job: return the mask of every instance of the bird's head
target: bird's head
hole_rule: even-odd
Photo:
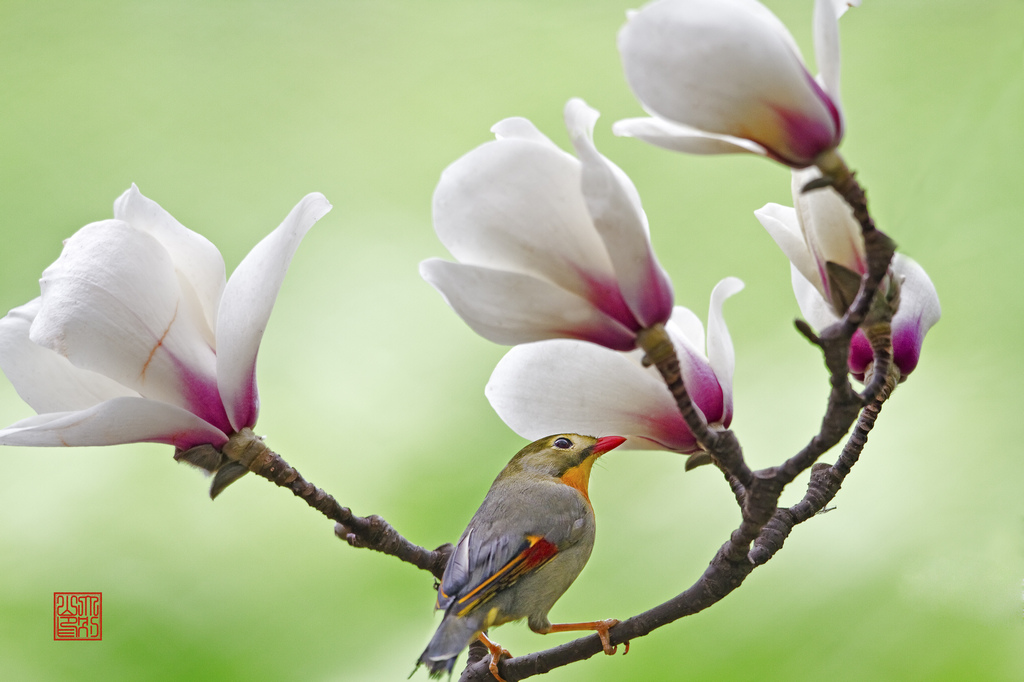
[[[534,472],[560,479],[565,483],[578,490],[587,498],[590,471],[594,461],[601,455],[621,445],[626,439],[619,436],[606,436],[598,438],[576,434],[557,434],[540,439],[524,447],[510,462],[505,473],[520,471]]]

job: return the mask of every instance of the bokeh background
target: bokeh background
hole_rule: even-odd
[[[659,256],[674,278],[678,299],[704,316],[712,284],[728,274],[743,278],[748,288],[725,307],[737,352],[735,427],[754,466],[772,465],[801,447],[819,421],[828,386],[818,353],[796,335],[788,264],[751,214],[768,200],[791,204],[787,170],[756,158],[687,158],[610,135],[612,121],[641,113],[622,77],[614,40],[630,2],[488,1],[88,2],[1,0],[0,5],[0,308],[5,311],[38,295],[37,278],[77,227],[111,216],[111,203],[132,183],[221,248],[230,271],[307,191],[322,191],[335,205],[298,249],[264,339],[258,369],[263,406],[257,430],[298,469],[360,514],[380,513],[412,540],[431,547],[456,539],[500,467],[524,442],[494,416],[481,391],[503,349],[476,337],[417,275],[420,259],[447,255],[431,231],[430,196],[444,166],[489,137],[489,126],[508,115],[525,116],[567,148],[560,110],[575,95],[601,110],[597,146],[631,175],[643,196]],[[1024,4],[1018,0],[869,0],[842,20],[844,101],[849,133],[842,150],[867,187],[877,222],[932,274],[945,315],[927,339],[921,366],[887,405],[862,460],[836,500],[837,510],[799,527],[780,554],[722,603],[635,642],[629,657],[599,657],[549,674],[549,680],[1024,680],[1024,529],[1021,374],[1024,140]],[[84,449],[0,448],[0,674],[6,680],[402,680],[434,629],[432,578],[406,564],[340,543],[328,522],[282,490],[249,476],[211,503],[202,474],[172,461],[169,447],[131,445]],[[677,594],[693,582],[738,520],[731,496],[716,471],[684,472],[682,458],[667,453],[615,452],[595,468],[591,490],[599,521],[598,542],[588,568],[551,614],[557,620],[627,617]],[[103,591],[103,642],[53,642],[51,597],[54,591]],[[811,58],[811,0],[768,2]],[[499,641],[518,654],[569,640],[511,624],[497,631]],[[7,424],[32,413],[0,378],[0,422]]]

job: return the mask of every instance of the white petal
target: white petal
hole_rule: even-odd
[[[588,278],[614,282],[612,265],[601,239],[595,230],[580,190],[580,163],[570,155],[545,142],[511,138],[484,144],[455,161],[443,172],[433,198],[433,223],[440,240],[459,262],[528,274],[548,280],[567,290],[586,295]]]
[[[820,292],[823,297],[825,292],[822,276],[816,262],[807,245],[795,209],[774,203],[770,203],[755,211],[755,215],[789,260]]]
[[[677,326],[670,321],[665,327],[673,344],[680,367],[681,376],[695,407],[705,423],[719,423],[724,414],[724,404],[722,391],[717,379],[708,362],[704,348],[693,345]],[[650,368],[653,373],[657,376],[655,368]]]
[[[705,351],[702,325],[693,313],[683,307],[676,307],[672,320],[665,326],[676,350],[684,383],[698,411],[713,426],[728,426],[732,416],[731,384],[734,361],[731,342],[721,314],[722,301],[743,288],[742,282],[735,278],[726,278],[713,290],[711,299],[707,343],[709,351]],[[715,364],[708,357],[714,348]]]
[[[834,12],[837,18],[842,17],[848,9],[855,7],[860,7],[861,3],[861,0],[831,0]]]
[[[894,325],[901,316],[905,315],[909,318],[919,318],[925,330],[931,328],[941,318],[941,308],[935,287],[925,270],[915,261],[906,255],[898,253],[893,256],[892,269],[897,276],[902,276],[899,310],[894,318]]]
[[[753,140],[783,162],[799,167],[807,166],[823,151],[836,147],[841,137],[837,110],[806,71],[789,31],[769,10],[754,0],[658,0],[643,7],[619,33],[618,42],[628,83],[649,113],[705,131]]]
[[[234,271],[225,289],[217,318],[217,383],[232,427],[236,430],[255,424],[258,411],[258,396],[255,377],[256,359],[260,343],[280,288],[292,258],[300,242],[311,227],[333,207],[321,193],[310,193],[300,201],[277,228],[255,246]]]
[[[521,117],[511,117],[498,122],[490,128],[498,140],[507,139],[521,139],[547,145],[558,151],[558,147],[529,120]]]
[[[862,275],[866,270],[866,254],[860,225],[853,215],[852,208],[831,186],[804,193],[802,189],[807,183],[822,176],[817,168],[812,167],[804,170],[792,172],[792,190],[797,218],[808,249],[815,262],[818,275],[823,283],[823,294],[830,299],[825,263],[832,261]]]
[[[819,71],[819,75],[825,91],[836,105],[840,106],[839,82],[840,78],[840,48],[836,0],[816,0],[813,19],[815,56]]]
[[[517,433],[532,440],[551,433],[574,432],[597,435],[614,433],[628,438],[627,448],[659,447],[684,452],[694,451],[694,441],[680,415],[671,396],[658,376],[646,370],[628,356],[589,344],[567,340],[554,340],[517,346],[511,349],[497,365],[485,389],[485,394],[498,415]]]
[[[744,288],[744,283],[736,277],[727,277],[719,282],[713,289],[709,305],[707,355],[709,363],[721,386],[725,405],[725,424],[731,419],[732,409],[732,388],[735,365],[735,354],[733,344],[725,322],[722,309],[724,301]]]
[[[135,397],[119,397],[101,403],[84,410],[43,414],[20,421],[0,431],[0,445],[11,445],[53,447],[66,446],[99,446],[138,442],[154,442],[170,444],[182,449],[208,443],[220,448],[228,439],[223,432],[186,410],[161,402]]]
[[[709,133],[687,126],[656,117],[643,117],[620,120],[613,124],[613,133],[618,136],[636,138],[662,148],[684,153],[703,155],[713,155],[739,153],[751,153],[763,156],[767,153],[763,147],[749,140],[725,135]]]
[[[126,396],[139,396],[136,392],[100,374],[75,367],[68,359],[45,347],[32,342],[29,337],[30,326],[41,307],[41,298],[36,299],[9,312],[0,322],[0,366],[22,399],[38,413],[81,410],[113,397]]]
[[[601,312],[584,299],[545,280],[525,274],[433,259],[428,259],[420,264],[420,275],[438,290],[453,309],[475,332],[496,343],[509,345],[562,337],[585,339],[616,349],[625,350],[635,347],[635,333]]]
[[[791,268],[791,278],[793,290],[803,317],[815,330],[820,331],[840,320],[832,310],[832,309],[823,296],[801,273],[794,264]]]
[[[688,343],[697,349],[705,349],[705,344],[704,327],[699,317],[689,309],[682,306],[676,306],[674,310],[670,321],[678,330]]]
[[[135,183],[114,202],[114,218],[125,222],[157,239],[169,253],[186,295],[193,295],[202,309],[206,325],[203,330],[207,343],[215,348],[214,335],[217,308],[225,285],[225,265],[219,250],[203,236],[184,227],[157,203],[142,195]]]
[[[905,375],[916,367],[924,337],[933,325],[937,323],[941,316],[941,309],[936,289],[924,269],[910,258],[901,254],[895,254],[891,267],[896,276],[902,277],[899,308],[892,321],[892,330],[894,358]]]
[[[636,188],[625,173],[599,153],[593,143],[593,128],[599,114],[580,99],[573,99],[565,106],[565,118],[572,142],[582,165],[581,189],[594,225],[601,237],[610,256],[622,294],[637,320],[646,327],[665,322],[671,314],[673,301],[672,287],[667,275],[655,258],[650,242],[648,224]]]
[[[31,327],[30,339],[68,358],[77,367],[100,373],[144,396],[183,407],[221,428],[228,427],[215,384],[215,356],[202,331],[206,324],[199,310],[183,296],[173,262],[167,250],[155,238],[116,219],[89,224],[67,240],[60,258],[42,273],[42,306]]]

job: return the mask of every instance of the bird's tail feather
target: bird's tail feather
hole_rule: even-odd
[[[451,673],[457,657],[468,645],[480,630],[477,624],[470,619],[450,617],[446,614],[440,625],[418,661],[416,665],[422,664],[427,666],[431,678],[440,678],[446,673]]]

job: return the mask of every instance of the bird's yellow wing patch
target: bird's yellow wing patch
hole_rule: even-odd
[[[456,615],[461,617],[488,601],[502,589],[512,585],[524,575],[547,563],[557,554],[558,550],[556,546],[541,536],[528,535],[526,538],[527,544],[523,550],[497,571],[456,602]]]

